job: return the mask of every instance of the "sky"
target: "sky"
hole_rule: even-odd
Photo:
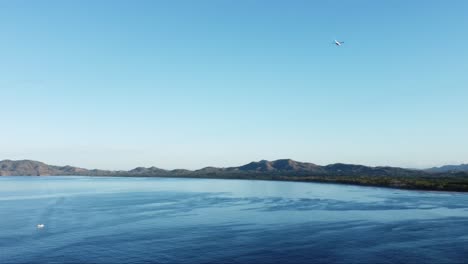
[[[25,1],[0,1],[0,125],[0,159],[33,159],[56,165],[73,165],[87,168],[130,169],[139,166],[155,166],[166,169],[238,166],[254,160],[288,158],[322,165],[339,162],[375,166],[384,165],[420,168],[468,162],[468,1],[415,0],[269,1],[265,0],[167,1]],[[335,39],[346,42],[340,48],[332,44]]]

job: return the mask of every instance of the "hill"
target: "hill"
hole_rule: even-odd
[[[458,191],[468,191],[468,172],[450,169],[442,171],[428,170],[418,170],[384,166],[380,167],[372,167],[361,165],[339,163],[322,166],[305,162],[299,162],[289,159],[281,159],[273,161],[262,160],[235,167],[220,168],[214,167],[207,167],[197,170],[186,170],[182,169],[168,170],[155,167],[140,167],[127,171],[100,170],[96,169],[91,170],[72,166],[55,166],[32,160],[21,160],[17,161],[7,160],[0,161],[0,176],[65,176],[69,175],[84,176],[125,176],[130,177],[134,176],[147,177],[181,177],[204,178],[239,179],[277,180],[292,181],[305,181],[339,183],[412,189]]]
[[[459,165],[447,165],[439,167],[435,167],[425,170],[432,173],[438,173],[457,172],[468,172],[468,164],[461,164]]]

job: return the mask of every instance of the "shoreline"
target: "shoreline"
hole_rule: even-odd
[[[382,188],[399,190],[432,192],[445,193],[468,193],[468,189],[451,189],[449,188],[445,189],[416,186],[396,186],[380,184],[375,184],[366,182],[352,181],[354,178],[344,176],[340,176],[341,179],[320,177],[314,176],[274,176],[244,177],[224,177],[220,176],[214,177],[207,176],[203,177],[193,176],[159,176],[139,175],[135,176],[131,175],[60,175],[13,175],[9,176],[5,175],[6,176],[0,176],[0,180],[3,177],[82,177],[87,177],[94,178],[92,177],[107,178],[165,178],[169,179],[173,178],[182,179],[208,179],[231,180],[243,180],[266,181],[289,182],[315,183],[326,184],[334,184],[355,186],[368,187]],[[402,180],[402,178],[390,178],[394,180]],[[407,179],[406,180],[422,180],[417,178],[413,179]],[[447,180],[445,179],[435,178],[434,180]],[[428,181],[434,184],[434,181]]]

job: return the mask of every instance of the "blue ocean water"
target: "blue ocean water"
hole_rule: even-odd
[[[328,184],[238,180],[151,178],[68,177],[0,177],[0,263],[468,263],[468,194],[459,193],[427,192]],[[42,229],[35,227],[41,223],[46,226]]]

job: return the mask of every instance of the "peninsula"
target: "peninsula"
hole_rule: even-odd
[[[197,170],[187,170],[183,169],[167,170],[154,167],[139,167],[126,171],[87,169],[70,166],[55,166],[32,160],[6,160],[0,161],[0,176],[108,176],[131,177],[177,177],[198,178],[245,179],[317,182],[336,183],[409,189],[443,191],[455,191],[468,192],[468,169],[466,165],[454,166],[446,166],[424,170],[408,169],[388,166],[374,167],[359,165],[338,163],[322,166],[311,163],[294,161],[290,159],[279,159],[281,160],[269,161],[263,160],[236,167],[219,168],[215,167],[207,167]]]

